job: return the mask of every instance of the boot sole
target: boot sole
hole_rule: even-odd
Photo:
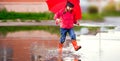
[[[81,45],[79,48],[74,51],[79,51],[77,50],[81,49]]]

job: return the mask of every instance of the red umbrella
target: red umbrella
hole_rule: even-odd
[[[74,11],[76,20],[79,19],[81,19],[82,15],[81,14],[81,9],[79,3],[81,2],[78,0],[48,0],[46,1],[49,9],[51,11],[54,13],[58,12],[59,10],[65,8],[67,1],[72,2],[70,3],[74,4],[73,13]]]

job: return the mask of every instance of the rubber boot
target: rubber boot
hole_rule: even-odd
[[[62,52],[63,44],[59,43],[58,50],[58,51],[61,56]]]
[[[76,40],[72,40],[72,44],[76,52],[77,51],[82,47],[80,46],[78,46]]]

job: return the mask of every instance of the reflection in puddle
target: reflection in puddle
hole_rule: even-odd
[[[1,57],[0,61],[12,61],[13,53],[13,49],[11,47],[1,46],[0,47],[0,59]]]
[[[79,57],[80,58],[81,57],[72,53],[74,52],[67,50],[63,50],[62,54],[59,53],[57,49],[53,48],[54,49],[48,49],[44,48],[44,45],[42,45],[42,46],[37,44],[36,42],[35,45],[32,46],[32,52],[31,50],[32,54],[32,60],[35,61],[80,61]]]
[[[57,47],[59,39],[59,36],[55,34],[52,34],[48,32],[44,31],[38,31],[39,29],[35,31],[18,31],[19,29],[16,30],[19,32],[8,33],[10,31],[7,27],[5,32],[8,34],[4,37],[3,38],[0,34],[0,61],[82,61],[80,60],[85,61],[120,61],[119,55],[120,56],[119,50],[120,52],[120,39],[119,37],[120,31],[112,31],[105,28],[100,28],[102,29],[96,28],[82,28],[84,29],[76,28],[77,29],[78,29],[76,33],[77,37],[78,43],[79,44],[83,47],[80,51],[73,51],[72,46],[67,43],[70,42],[66,40],[65,46],[64,44],[66,50],[63,50],[62,56],[61,54],[58,54]],[[45,28],[46,30],[53,32],[51,33],[55,33],[55,31],[57,31],[56,34],[57,33],[59,29],[57,28],[51,29],[50,26],[48,30],[46,27],[42,27]],[[3,32],[4,29],[1,28],[0,29],[0,33],[2,29]],[[101,32],[98,31],[101,30]],[[16,26],[15,29],[17,28]],[[105,32],[102,31],[104,30]],[[21,29],[23,28],[19,28]],[[13,28],[14,30],[14,27]],[[26,27],[25,28],[26,30]],[[98,32],[100,33],[97,33]]]
[[[0,39],[0,61],[67,61],[65,60],[70,61],[81,61],[76,58],[80,57],[71,53],[73,52],[68,51],[64,51],[62,56],[58,54],[57,47],[59,40],[59,36],[55,34],[52,34],[48,32],[42,31],[18,31],[20,32],[9,33],[5,36],[7,37],[1,38]]]

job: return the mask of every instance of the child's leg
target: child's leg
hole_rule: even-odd
[[[61,56],[63,45],[64,41],[65,42],[67,31],[66,29],[60,28],[60,32],[61,34],[59,46],[58,49],[59,47],[59,52]]]
[[[66,38],[67,30],[63,28],[60,28],[61,37],[60,38],[60,43],[63,44],[64,43]]]
[[[81,47],[82,46],[78,46],[76,40],[76,36],[74,31],[72,27],[71,29],[68,30],[68,32],[71,38],[73,46],[74,46],[75,51],[79,50]]]
[[[69,35],[71,38],[71,40],[76,40],[76,36],[74,31],[72,27],[71,29],[68,30]]]

